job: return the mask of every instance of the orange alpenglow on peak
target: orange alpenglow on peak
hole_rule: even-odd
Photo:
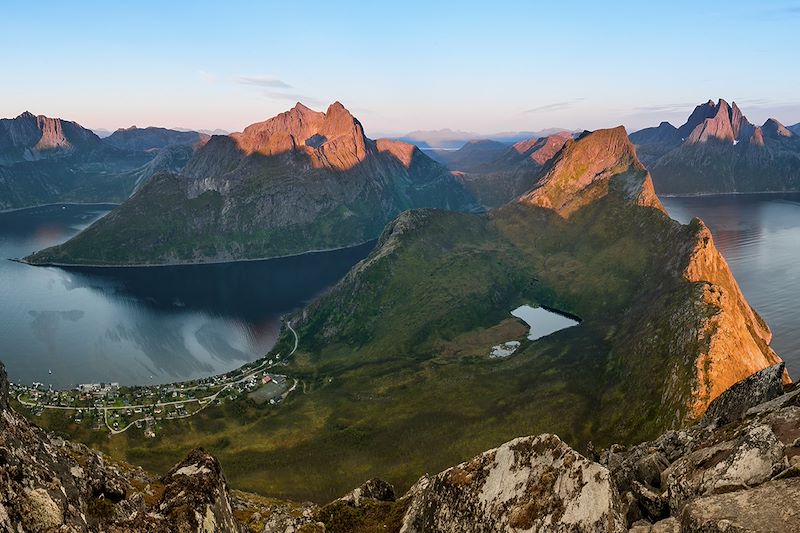
[[[239,149],[249,155],[256,153],[267,156],[274,156],[289,152],[304,152],[312,158],[312,165],[316,167],[327,166],[341,170],[352,168],[367,156],[367,140],[361,123],[338,101],[330,105],[326,112],[315,111],[299,102],[291,109],[263,122],[255,123],[245,128],[242,133],[231,134]]]
[[[665,211],[655,194],[650,175],[640,160],[623,126],[610,129],[605,129],[583,134],[577,141],[568,140],[564,147],[552,161],[534,189],[518,199],[520,203],[552,209],[566,219],[574,212],[598,199],[612,194],[634,204],[653,207]]]

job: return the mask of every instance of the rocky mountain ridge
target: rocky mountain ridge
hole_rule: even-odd
[[[786,191],[800,190],[800,136],[771,117],[763,125],[757,126],[749,122],[735,102],[730,105],[721,98],[716,104],[711,100],[696,107],[685,123],[677,129],[666,121],[654,128],[648,128],[630,134],[641,156],[652,172],[656,190],[668,194]]]
[[[74,122],[33,114],[27,111],[12,119],[0,119],[0,164],[5,165],[26,161],[34,161],[47,158],[65,156],[77,150],[99,147],[101,141],[94,133]]]
[[[121,202],[157,173],[167,171],[176,172],[181,170],[191,155],[191,149],[203,143],[208,137],[194,132],[179,132],[157,128],[119,130],[107,138],[101,139],[91,131],[73,122],[26,112],[13,119],[0,119],[0,209],[15,209],[50,203],[65,202],[89,203],[98,202]]]
[[[210,139],[210,135],[193,131],[180,131],[157,127],[140,128],[133,126],[129,128],[118,129],[102,141],[107,144],[122,149],[140,151],[160,150],[169,146],[187,146],[197,149]]]
[[[266,121],[250,125],[241,133],[213,137],[195,152],[180,174],[162,174],[151,181],[127,202],[67,243],[30,256],[30,262],[68,264],[144,264],[187,263],[273,257],[348,246],[376,239],[385,224],[403,210],[414,207],[438,207],[456,210],[478,210],[470,195],[449,172],[412,145],[387,139],[371,140],[365,136],[360,122],[337,101],[324,112],[314,111],[301,104]]]

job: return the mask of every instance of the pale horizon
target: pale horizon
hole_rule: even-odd
[[[568,12],[554,6],[505,1],[487,6],[477,2],[430,6],[416,1],[401,5],[331,5],[311,2],[302,11],[287,5],[231,3],[222,10],[212,3],[164,4],[144,1],[136,4],[68,5],[46,1],[7,10],[1,46],[16,53],[0,55],[0,67],[16,79],[5,87],[0,116],[11,118],[24,111],[73,120],[89,128],[113,130],[133,126],[237,131],[289,109],[298,100],[317,110],[338,99],[359,118],[370,136],[446,128],[483,134],[553,128],[591,130],[623,124],[631,131],[667,121],[679,126],[695,106],[709,99],[735,101],[754,124],[773,117],[785,124],[800,123],[800,72],[796,67],[795,29],[800,18],[798,1],[674,3],[665,6],[620,2],[608,7],[587,3]],[[700,34],[686,34],[687,26],[699,28]],[[46,68],[41,68],[41,57],[50,57]]]

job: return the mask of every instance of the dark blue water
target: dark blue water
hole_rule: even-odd
[[[772,347],[786,361],[791,375],[796,379],[800,378],[800,193],[789,194],[733,195],[681,198],[662,198],[663,203],[672,217],[684,223],[696,216],[702,219],[712,231],[716,245],[726,259],[748,301],[765,319],[773,331]]]
[[[282,315],[299,308],[332,285],[371,250],[372,244],[349,249],[266,261],[150,268],[94,268],[70,269],[34,267],[5,260],[22,256],[65,240],[108,212],[109,206],[56,205],[0,214],[0,358],[6,365],[11,381],[39,381],[61,387],[87,382],[116,381],[125,384],[163,383],[225,372],[264,355],[275,343]]]

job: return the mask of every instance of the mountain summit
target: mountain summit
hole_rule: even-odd
[[[193,155],[180,175],[166,173],[154,178],[128,201],[67,243],[30,256],[31,262],[82,264],[153,264],[221,261],[282,256],[354,245],[377,238],[386,223],[400,212],[411,207],[434,207],[471,211],[478,208],[461,184],[444,168],[411,144],[383,139],[375,141],[365,137],[361,123],[338,101],[323,112],[314,111],[301,104],[266,121],[248,126],[242,133],[213,137]]]
[[[623,127],[619,127],[586,133],[576,141],[569,141],[552,161],[534,189],[519,199],[521,203],[550,208],[565,217],[595,199],[611,194],[617,195],[635,204],[655,207],[664,210],[655,194],[649,173],[638,159],[635,149]]]
[[[677,129],[668,123],[662,123],[658,128],[648,128],[632,133],[631,137],[644,161],[651,169],[656,190],[663,193],[676,194],[783,191],[800,190],[800,137],[775,119],[769,119],[760,127],[748,121],[735,102],[730,104],[721,98],[716,104],[711,100],[696,107],[684,124]]]
[[[79,150],[97,147],[101,141],[94,133],[74,122],[33,114],[27,111],[12,119],[0,119],[0,166],[25,161],[33,161],[53,157],[67,155]]]

